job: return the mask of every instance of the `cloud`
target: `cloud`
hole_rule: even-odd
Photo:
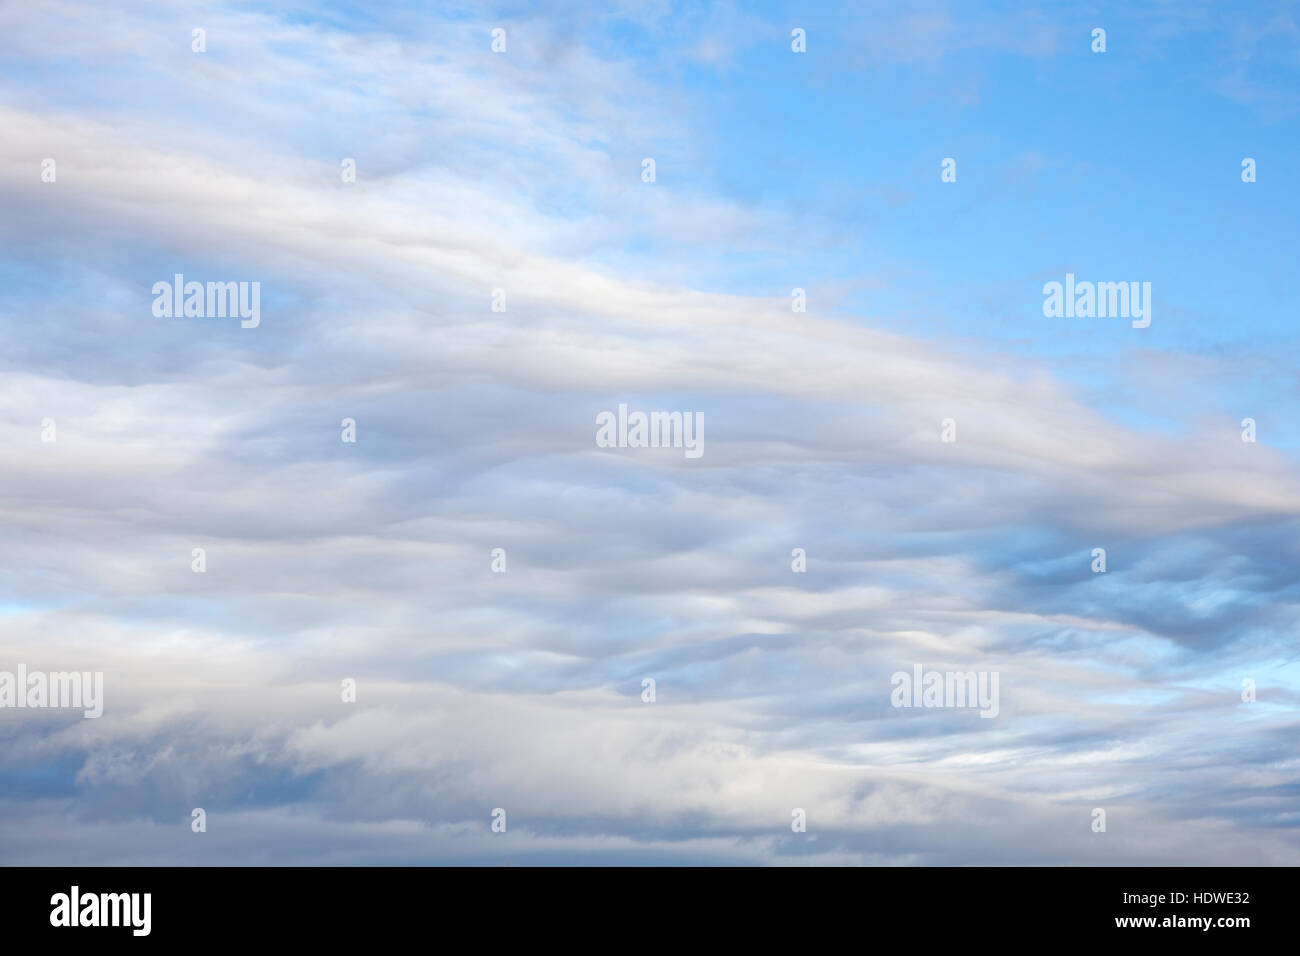
[[[18,278],[0,311],[1,647],[4,662],[105,672],[106,716],[87,722],[57,711],[2,712],[0,839],[9,863],[269,862],[1201,863],[1248,851],[1262,862],[1293,862],[1295,664],[1286,637],[1296,606],[1297,471],[1292,457],[1197,415],[1175,434],[1115,420],[1038,357],[1007,355],[990,342],[939,344],[842,313],[793,314],[783,288],[724,293],[679,281],[699,256],[770,246],[776,215],[669,182],[641,189],[638,163],[648,141],[667,169],[693,154],[671,106],[680,97],[541,18],[512,27],[509,60],[493,61],[485,21],[447,18],[414,35],[208,8],[210,60],[190,54],[184,14],[129,10],[98,40],[83,6],[63,5],[56,54],[42,52],[35,15],[7,9],[3,45],[18,64],[81,57],[106,86],[51,87],[0,106],[3,270]],[[595,415],[622,402],[705,414],[705,457],[595,447]],[[915,664],[1002,674],[1002,715],[890,708],[890,674]],[[180,272],[193,279],[261,282],[263,323],[153,317],[151,286]],[[1088,812],[1106,805],[1124,839],[1094,839]],[[205,807],[219,842],[188,832],[193,806]],[[1175,399],[1187,392],[1174,363],[1158,384]],[[810,841],[789,831],[792,808],[808,810]],[[496,806],[509,811],[509,841],[487,829]],[[338,159],[356,154],[358,183],[340,182]],[[1259,703],[1240,703],[1241,677],[1259,682]],[[58,183],[39,181],[42,157],[58,158]],[[808,573],[790,572],[794,547],[807,549]],[[1106,575],[1089,570],[1097,546],[1109,551]],[[358,681],[357,703],[341,702],[342,679]],[[508,551],[506,574],[489,569],[495,547]],[[644,677],[657,680],[657,702],[640,701]],[[347,417],[357,421],[356,445],[339,441]],[[189,569],[195,547],[208,553],[204,575]],[[44,418],[57,421],[58,441],[40,441]],[[939,440],[946,417],[957,420],[957,442]],[[507,311],[491,311],[492,289],[506,290]]]

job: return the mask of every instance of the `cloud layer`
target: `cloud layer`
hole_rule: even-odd
[[[1072,364],[980,337],[935,338],[844,307],[790,311],[798,274],[741,284],[726,259],[781,257],[782,237],[833,250],[842,226],[710,189],[686,113],[703,92],[618,48],[618,24],[662,51],[681,28],[651,4],[591,23],[569,11],[508,18],[509,52],[490,53],[491,18],[410,13],[371,23],[344,9],[278,18],[237,7],[129,4],[105,21],[97,5],[55,4],[0,12],[0,129],[0,276],[0,668],[103,670],[107,705],[99,721],[56,710],[0,710],[0,863],[418,863],[1143,864],[1300,862],[1295,658],[1300,472],[1289,448],[1241,442],[1237,408],[1205,408],[1179,362],[1198,361],[1207,376],[1239,374],[1233,358],[1131,348],[1125,384],[1160,424],[1131,421],[1095,401]],[[1015,46],[935,20],[893,22],[892,59],[925,65],[960,51],[1048,58],[1069,26],[1037,17]],[[1001,674],[1000,715],[890,707],[891,674],[915,665]],[[595,416],[619,405],[703,413],[706,453],[595,447]],[[263,321],[154,318],[150,287],[178,273],[200,281],[260,281]],[[715,69],[768,41],[784,56],[786,28],[736,12],[729,45],[688,46],[682,70]],[[191,808],[206,808],[208,833],[190,832]],[[206,28],[207,53],[190,52],[191,27]],[[640,181],[645,155],[658,159],[658,182]],[[357,159],[357,183],[340,181],[342,158]],[[807,811],[808,833],[791,832],[792,808]],[[490,831],[495,807],[507,809],[508,833]],[[1108,810],[1107,833],[1089,829],[1095,807]],[[40,181],[43,158],[57,160],[57,182]],[[343,418],[356,421],[356,444],[339,441]],[[206,549],[206,573],[191,572],[192,548]],[[1107,573],[1091,572],[1095,547],[1107,549]],[[340,701],[341,680],[357,681],[356,703]],[[506,549],[507,572],[492,572],[492,549]],[[791,572],[794,548],[806,550],[807,573]]]

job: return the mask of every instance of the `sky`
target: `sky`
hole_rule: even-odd
[[[1293,865],[1300,864],[1300,413],[1294,273],[1300,202],[1300,6],[1292,2],[991,3],[228,3],[0,1],[0,670],[103,672],[105,711],[0,707],[0,863],[36,865]],[[601,447],[596,417],[624,406],[701,416],[704,449]],[[156,315],[154,284],[186,280],[259,283],[261,319]],[[1044,283],[1149,281],[1151,318],[1045,316]],[[895,707],[894,674],[997,674],[997,716],[966,707]]]

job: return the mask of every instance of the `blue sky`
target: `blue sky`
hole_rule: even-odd
[[[1293,293],[1300,17],[1295,4],[879,4],[400,4],[70,3],[0,8],[0,647],[0,668],[103,670],[105,716],[0,708],[0,863],[503,863],[1160,864],[1300,861],[1296,735],[1300,466]],[[1000,674],[1000,714],[892,708],[890,675],[914,667]],[[706,453],[596,446],[595,416],[619,406],[702,413]],[[261,283],[262,322],[153,316],[151,286],[174,276]],[[1043,283],[1078,279],[1152,283],[1152,319],[1043,317]],[[192,808],[208,811],[208,833],[190,832]],[[490,831],[494,807],[509,811],[507,833]],[[792,808],[807,810],[807,833],[790,831]],[[1258,182],[1241,182],[1242,158],[1257,160]]]

